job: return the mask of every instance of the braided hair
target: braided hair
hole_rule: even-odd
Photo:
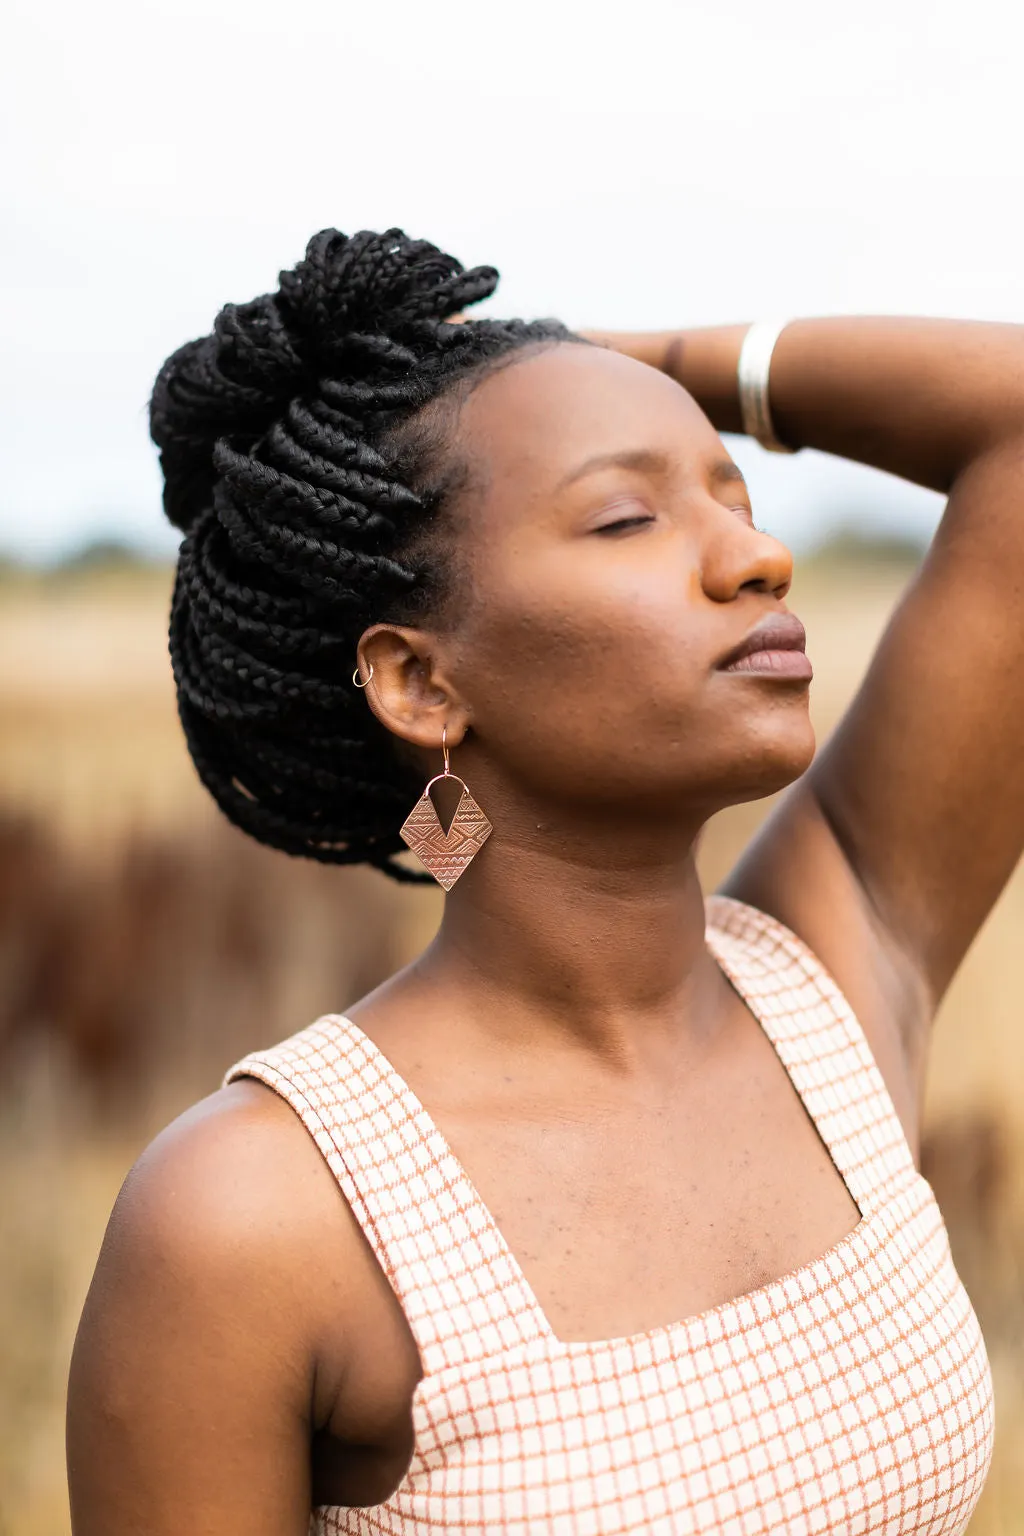
[[[166,515],[183,532],[170,621],[170,648],[180,716],[197,773],[231,821],[264,844],[329,863],[368,863],[401,880],[425,879],[393,861],[404,848],[397,831],[419,788],[409,764],[351,683],[358,637],[372,621],[407,622],[441,613],[452,594],[454,561],[448,511],[461,477],[447,450],[446,414],[435,403],[453,400],[522,349],[578,339],[557,322],[446,321],[494,291],[499,274],[491,267],[465,268],[450,255],[397,229],[346,236],[330,228],[314,236],[296,268],[280,273],[278,291],[221,309],[210,335],[183,345],[161,367],[150,402],[150,432],[160,451]]]

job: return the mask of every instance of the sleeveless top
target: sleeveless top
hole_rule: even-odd
[[[822,966],[796,936],[757,910],[721,896],[708,900],[708,947],[770,1039],[862,1215],[854,1231],[815,1261],[750,1293],[673,1324],[599,1342],[561,1342],[555,1335],[487,1208],[439,1131],[387,1059],[351,1021],[331,1015],[275,1048],[246,1057],[225,1078],[256,1077],[275,1089],[300,1115],[360,1223],[407,1316],[425,1372],[413,1396],[415,1447],[407,1475],[387,1502],[368,1508],[319,1507],[312,1512],[310,1533],[555,1536],[812,1533],[951,1533],[965,1530],[988,1470],[993,1433],[992,1384],[979,1326],[953,1263],[932,1189],[917,1171],[890,1098],[852,1010]]]

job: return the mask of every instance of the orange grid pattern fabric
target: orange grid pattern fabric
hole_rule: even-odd
[[[708,948],[764,1028],[862,1214],[855,1230],[823,1256],[769,1285],[678,1323],[610,1341],[564,1343],[555,1337],[517,1262],[467,1175],[411,1090],[357,1025],[330,1015],[283,1044],[240,1061],[226,1077],[256,1076],[280,1093],[302,1118],[358,1218],[408,1318],[425,1370],[414,1397],[415,1450],[406,1476],[389,1501],[371,1508],[320,1507],[311,1514],[313,1536],[499,1532],[517,1536],[606,1536],[727,1532],[741,1536],[963,1532],[980,1493],[991,1457],[993,1410],[989,1367],[977,1320],[953,1266],[944,1225],[928,1183],[917,1173],[893,1106],[853,1012],[821,965],[794,934],[753,908],[719,897],[708,900]]]

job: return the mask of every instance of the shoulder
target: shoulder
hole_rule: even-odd
[[[373,1259],[319,1152],[287,1105],[261,1084],[244,1080],[218,1092],[180,1117],[152,1143],[129,1174],[113,1212],[75,1342],[68,1387],[68,1467],[75,1531],[242,1530],[264,1532],[305,1531],[308,1524],[311,1434],[337,1424],[339,1436],[360,1444],[367,1419],[357,1398],[346,1405],[366,1380],[362,1335],[380,1336],[373,1305]]]
[[[75,1343],[68,1390],[68,1463],[77,1530],[243,1529],[257,1531],[305,1530],[308,1523],[311,1437],[319,1433],[350,1446],[405,1445],[419,1366],[417,1350],[399,1303],[320,1152],[291,1107],[261,1083],[243,1078],[190,1109],[156,1138],[129,1173],[112,1214]]]
[[[186,1388],[189,1372],[218,1366],[297,1404],[309,1404],[311,1384],[324,1363],[318,1356],[319,1342],[328,1332],[342,1368],[347,1317],[356,1325],[364,1283],[363,1238],[329,1171],[297,1117],[269,1088],[245,1079],[227,1086],[181,1115],[152,1142],[129,1173],[112,1213],[83,1316],[76,1351],[76,1367],[90,1372],[94,1386],[133,1397],[145,1372]]]
[[[257,1248],[269,1264],[289,1265],[293,1254],[320,1231],[324,1215],[338,1203],[334,1180],[294,1112],[277,1094],[254,1080],[241,1078],[186,1111],[155,1138],[130,1171],[114,1208],[107,1240],[115,1249],[127,1245],[174,1256],[180,1264],[229,1265],[245,1258],[250,1248]]]

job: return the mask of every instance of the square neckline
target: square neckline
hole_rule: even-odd
[[[819,1255],[758,1286],[687,1316],[633,1332],[592,1339],[564,1339],[556,1333],[526,1274],[482,1194],[429,1111],[389,1057],[356,1022],[343,1013],[330,1016],[355,1039],[389,1085],[392,1093],[432,1149],[436,1160],[447,1170],[446,1184],[459,1188],[461,1204],[474,1207],[534,1322],[537,1336],[547,1347],[573,1354],[586,1354],[605,1349],[632,1349],[662,1339],[698,1332],[731,1313],[756,1307],[777,1293],[824,1273],[836,1284],[858,1262],[852,1250],[870,1249],[875,1225],[886,1209],[886,1201],[867,1209],[857,1195],[778,1049],[778,1044],[709,943],[706,948],[723,977],[767,1039],[798,1100],[813,1125],[835,1171],[859,1213],[859,1220],[845,1235]]]
[[[885,1211],[884,1203],[864,1212],[823,1138],[833,1166],[860,1212],[860,1218],[850,1231],[818,1256],[757,1287],[685,1317],[630,1333],[592,1339],[565,1340],[555,1331],[530,1282],[489,1207],[465,1167],[413,1089],[379,1046],[347,1014],[332,1017],[356,1037],[365,1052],[386,1074],[411,1117],[433,1145],[441,1161],[450,1168],[467,1199],[476,1207],[500,1256],[517,1285],[537,1325],[540,1338],[557,1349],[585,1354],[603,1348],[628,1348],[678,1333],[696,1329],[746,1304],[755,1305],[771,1293],[827,1268],[832,1275],[831,1264],[841,1258],[846,1273],[845,1252],[851,1245],[862,1246],[869,1240],[875,1220]],[[789,1074],[780,1057],[780,1066]]]

